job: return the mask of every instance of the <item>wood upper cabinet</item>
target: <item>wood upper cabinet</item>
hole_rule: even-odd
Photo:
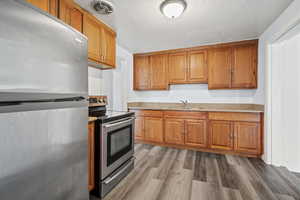
[[[150,58],[150,88],[154,90],[167,90],[168,88],[167,72],[168,70],[168,55],[166,54],[159,54],[157,55],[151,55]]]
[[[208,62],[209,70],[209,76],[208,81],[209,89],[250,89],[257,88],[257,47],[258,49],[257,41],[250,41],[249,43],[243,44],[238,44],[227,47],[211,49],[209,52]]]
[[[67,24],[71,26],[80,32],[83,32],[83,17],[84,15],[82,10],[71,0],[60,0],[59,7],[59,18]]]
[[[188,71],[187,64],[187,53],[186,51],[184,52],[170,53],[169,56],[169,65],[168,69],[169,77],[169,83],[172,84],[183,84],[187,82],[187,69]]]
[[[93,190],[95,186],[95,168],[94,170],[95,162],[95,158],[94,160],[95,152],[95,135],[94,130],[95,132],[94,126],[95,126],[94,122],[90,122],[88,125],[88,187],[89,191]]]
[[[103,55],[102,59],[104,63],[115,68],[116,64],[116,34],[108,29],[102,28],[101,47]]]
[[[144,117],[136,117],[135,122],[135,139],[142,140],[145,138],[144,120]]]
[[[188,58],[189,62],[188,69],[188,73],[187,78],[189,83],[207,83],[208,81],[208,76],[207,57],[207,50],[193,50],[188,53]]]
[[[261,135],[260,130],[261,132],[261,128],[259,123],[247,122],[234,122],[234,134],[235,151],[243,153],[256,154],[260,154],[261,152],[262,144]]]
[[[26,2],[27,2],[42,10],[51,14],[52,15],[57,17],[58,15],[58,0],[26,0]]]
[[[209,124],[209,132],[210,148],[220,150],[233,150],[233,137],[234,137],[233,133],[233,129],[232,122],[228,121],[216,121],[212,120]]]
[[[190,146],[201,147],[207,147],[208,142],[207,137],[207,121],[205,120],[186,120],[185,123],[185,144]]]
[[[181,145],[184,144],[185,132],[185,123],[184,119],[180,119],[166,118],[165,121],[165,142],[169,144],[177,144]]]
[[[137,90],[143,90],[150,89],[150,75],[151,69],[149,66],[149,56],[134,56],[134,89]]]
[[[116,64],[116,35],[114,31],[107,27],[97,19],[93,16],[85,12],[84,14],[83,23],[83,32],[88,38],[88,55],[89,59],[97,63],[101,63],[111,67],[111,68],[115,68]]]
[[[101,29],[99,24],[96,18],[87,13],[84,13],[83,33],[87,36],[88,40],[88,57],[94,61],[96,61],[100,62],[102,53],[101,50],[101,38],[100,40],[101,34]]]
[[[144,120],[144,124],[145,136],[144,136],[146,141],[155,142],[163,142],[163,118],[157,117],[145,117]]]
[[[239,46],[233,47],[232,52],[232,84],[232,88],[256,88],[257,86],[257,46],[255,45],[243,45]]]
[[[209,89],[226,89],[231,88],[231,48],[219,48],[215,49],[211,49],[209,52],[208,62],[209,70],[208,83]]]

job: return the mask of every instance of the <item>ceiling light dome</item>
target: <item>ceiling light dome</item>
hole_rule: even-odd
[[[162,14],[169,18],[176,18],[180,16],[185,10],[187,6],[187,4],[185,0],[164,0],[161,4],[160,9],[162,13]]]

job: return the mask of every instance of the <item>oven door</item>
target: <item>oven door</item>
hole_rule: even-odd
[[[101,156],[100,161],[101,161],[100,165],[101,169],[101,180],[103,180],[117,169],[123,164],[127,161],[133,157],[134,151],[134,123],[135,117],[125,118],[125,119],[103,124],[102,126],[101,143]]]

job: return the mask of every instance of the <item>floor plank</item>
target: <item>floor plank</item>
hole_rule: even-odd
[[[237,156],[198,152],[190,150],[185,150],[141,144],[135,145],[135,154],[136,160],[134,170],[109,193],[103,200],[300,200],[300,180],[297,174],[290,172],[285,168],[278,168],[270,165],[266,165],[262,160],[254,158],[246,158]],[[94,196],[92,200],[98,200]]]

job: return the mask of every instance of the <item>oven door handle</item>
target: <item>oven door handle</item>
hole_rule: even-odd
[[[108,185],[109,184],[114,180],[120,176],[121,174],[127,170],[135,159],[135,157],[134,157],[132,158],[131,158],[124,168],[123,168],[118,172],[114,175],[110,177],[108,177],[105,181],[104,179],[104,184]]]
[[[127,120],[124,120],[119,122],[113,123],[103,124],[103,127],[107,128],[105,129],[110,129],[115,127],[119,127],[121,126],[122,128],[122,125],[129,125],[134,121],[135,117],[132,117]]]

